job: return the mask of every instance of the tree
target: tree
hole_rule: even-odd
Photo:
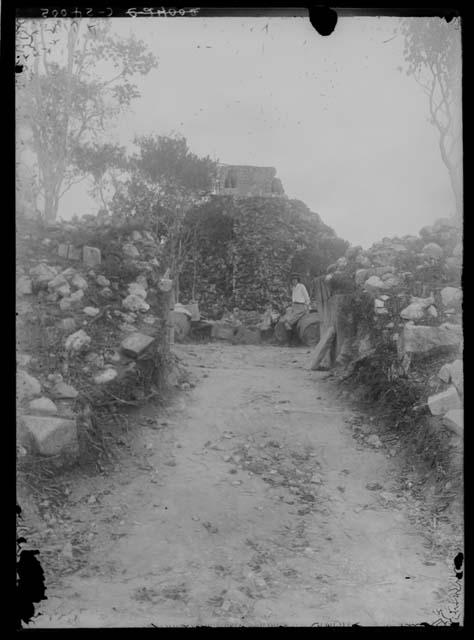
[[[111,24],[109,20],[96,21],[85,19],[73,19],[18,21],[17,26],[17,48],[26,64],[17,87],[17,118],[25,139],[36,156],[40,189],[43,200],[43,215],[46,220],[55,220],[60,199],[72,185],[84,179],[73,160],[78,147],[99,141],[111,120],[128,107],[139,94],[131,79],[137,73],[145,75],[158,63],[154,55],[146,51],[144,43],[132,36],[124,40],[111,34]]]
[[[142,216],[151,223],[156,234],[162,238],[164,248],[175,283],[175,297],[179,300],[179,278],[184,260],[185,253],[192,250],[192,242],[196,232],[183,224],[186,215],[195,204],[201,201],[211,192],[215,179],[216,163],[207,156],[202,158],[191,152],[184,137],[178,135],[172,136],[156,136],[150,135],[137,137],[134,141],[139,150],[129,160],[129,177],[123,190],[114,197],[113,204],[114,210],[125,214]]]
[[[71,160],[73,166],[75,166],[81,174],[92,176],[93,184],[91,191],[92,196],[99,199],[104,210],[108,213],[113,196],[122,188],[121,178],[128,169],[128,161],[125,147],[117,144],[109,143],[95,143],[88,145],[77,146],[73,152]]]
[[[443,18],[406,18],[401,21],[400,30],[405,39],[404,56],[408,65],[407,74],[413,76],[428,97],[430,121],[437,129],[439,134],[439,146],[442,160],[448,170],[451,185],[455,199],[457,216],[462,217],[462,135],[461,112],[461,45],[460,22],[456,17],[450,24]]]

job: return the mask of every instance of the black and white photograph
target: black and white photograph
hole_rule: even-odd
[[[15,49],[16,525],[17,536],[16,629],[359,627],[464,626],[463,209],[463,31],[460,13],[427,15],[320,8],[242,9],[73,7],[17,8],[11,27]]]

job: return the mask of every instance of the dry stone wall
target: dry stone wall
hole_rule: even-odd
[[[385,238],[365,251],[358,247],[350,247],[344,256],[327,269],[326,282],[334,293],[349,282],[351,291],[346,293],[347,303],[343,311],[345,318],[351,318],[352,328],[342,356],[335,362],[350,372],[368,362],[379,362],[379,374],[383,375],[387,384],[401,378],[416,385],[418,395],[417,404],[423,406],[434,416],[444,416],[446,425],[459,435],[463,432],[463,381],[462,364],[463,342],[462,311],[462,232],[455,219],[440,219],[433,226],[423,228],[418,236],[406,236],[402,238]]]
[[[117,225],[113,219],[86,217],[78,221],[43,226],[35,222],[20,220],[17,224],[16,308],[17,312],[17,437],[19,457],[40,456],[63,461],[77,459],[87,448],[97,426],[90,416],[106,407],[111,410],[116,400],[134,403],[159,392],[168,364],[165,341],[163,296],[156,285],[163,271],[158,240],[151,231],[140,226]]]

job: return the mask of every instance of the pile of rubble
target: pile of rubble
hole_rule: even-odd
[[[402,238],[385,238],[365,251],[360,247],[349,247],[345,256],[329,267],[326,281],[335,291],[350,290],[355,295],[364,296],[373,306],[367,329],[359,334],[351,346],[351,364],[374,354],[381,344],[396,346],[398,364],[390,371],[394,377],[398,371],[404,377],[417,370],[419,363],[431,360],[437,368],[429,373],[426,379],[427,390],[436,391],[428,396],[426,404],[432,415],[442,417],[446,426],[461,435],[463,427],[463,377],[462,356],[463,346],[461,277],[462,273],[462,239],[459,224],[453,219],[440,219],[433,226],[423,228],[418,236],[406,236]]]
[[[159,241],[151,232],[119,228],[111,221],[88,217],[74,223],[59,223],[45,227],[36,227],[32,222],[17,226],[17,382],[18,456],[39,455],[65,460],[77,458],[81,450],[81,431],[86,407],[93,410],[95,403],[120,397],[126,400],[141,400],[149,393],[156,393],[159,378],[166,366],[162,356],[163,336],[163,314],[160,293],[156,285],[160,278]]]

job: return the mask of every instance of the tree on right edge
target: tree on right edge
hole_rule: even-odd
[[[401,19],[400,31],[405,40],[404,53],[405,60],[408,64],[407,74],[413,76],[428,97],[430,117],[430,122],[437,128],[439,135],[439,146],[442,160],[448,170],[451,185],[454,195],[458,220],[462,220],[463,204],[462,136],[462,62],[460,18],[454,18],[449,22],[443,18],[432,17],[428,18],[410,18]]]

